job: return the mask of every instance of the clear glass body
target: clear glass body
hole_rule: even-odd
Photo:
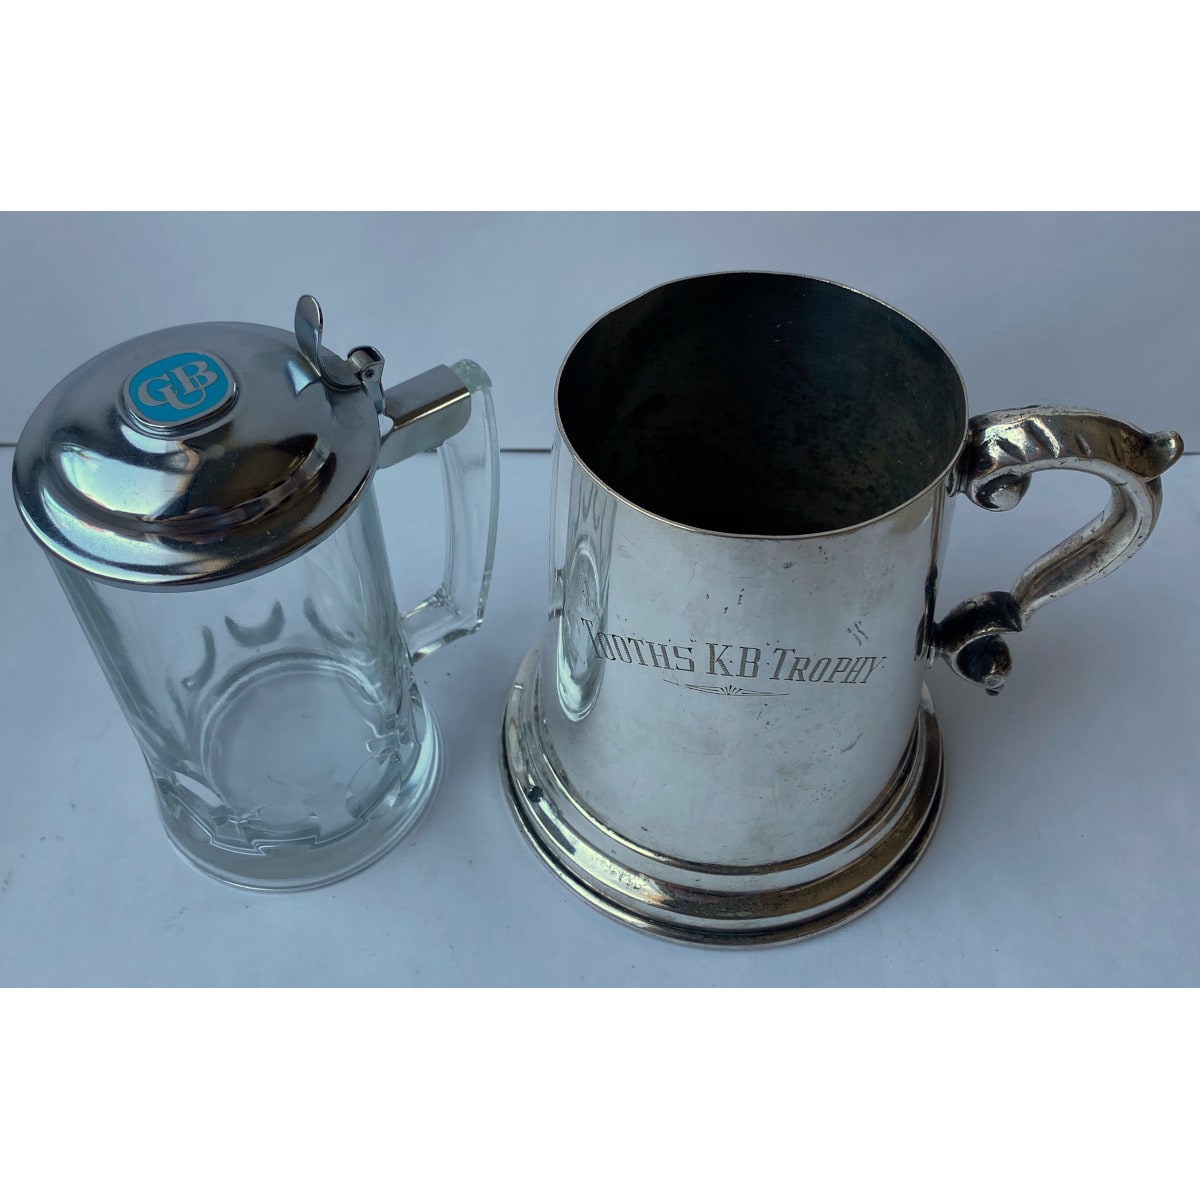
[[[172,842],[195,865],[228,882],[257,888],[296,889],[332,882],[375,861],[411,829],[436,787],[440,766],[439,735],[414,683],[404,621],[397,609],[373,490],[368,488],[336,531],[289,563],[260,576],[194,592],[147,591],[113,586],[56,562],[60,581],[140,742],[157,792],[160,814]]]

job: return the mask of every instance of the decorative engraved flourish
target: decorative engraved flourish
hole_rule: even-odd
[[[710,694],[747,697],[781,696],[790,694],[786,692],[762,691],[743,689],[733,685],[703,685],[688,683],[682,683],[664,676],[663,681],[673,685],[685,687],[691,690]]]

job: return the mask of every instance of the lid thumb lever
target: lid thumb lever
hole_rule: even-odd
[[[322,346],[323,314],[319,303],[312,295],[302,295],[297,303],[294,321],[294,327],[297,343],[302,353],[325,383],[338,390],[354,390],[362,386],[362,381],[355,366]]]
[[[352,350],[347,360],[322,347],[323,315],[318,301],[308,294],[298,300],[295,316],[295,334],[300,350],[326,385],[339,390],[365,389],[379,414],[391,420],[391,429],[383,429],[379,466],[384,468],[417,453],[437,447],[464,428],[471,412],[471,391],[453,370],[442,365],[383,392],[382,379],[384,359],[377,349],[363,345]]]

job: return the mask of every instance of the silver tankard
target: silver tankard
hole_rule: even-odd
[[[743,946],[805,937],[844,923],[879,901],[913,868],[935,828],[943,798],[943,748],[923,672],[940,656],[962,677],[996,693],[1010,670],[1007,642],[1048,601],[1110,572],[1136,552],[1153,529],[1161,503],[1160,476],[1183,452],[1177,433],[1147,433],[1098,412],[1060,407],[1013,408],[969,419],[964,385],[948,353],[918,325],[879,301],[835,283],[781,274],[734,273],[686,279],[657,288],[602,317],[573,345],[557,380],[549,625],[519,670],[502,722],[502,771],[510,805],[524,836],[555,874],[592,905],[640,929],[691,942]],[[961,491],[986,509],[1010,509],[1042,468],[1074,468],[1102,476],[1113,490],[1105,513],[1028,567],[1011,589],[974,596],[935,623],[938,571],[948,531],[948,500]]]

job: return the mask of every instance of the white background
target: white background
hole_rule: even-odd
[[[930,1196],[1176,1192],[1193,1170],[1187,1091],[1200,1068],[1191,992],[828,992],[803,986],[841,981],[1195,981],[1195,529],[1187,461],[1174,468],[1156,537],[1137,562],[1092,590],[1041,613],[1016,650],[1023,691],[991,702],[929,676],[951,742],[947,820],[921,866],[887,904],[832,938],[778,951],[775,957],[703,954],[635,939],[580,909],[526,860],[498,811],[485,728],[543,606],[545,491],[532,456],[506,455],[501,552],[487,627],[453,659],[430,659],[426,690],[461,726],[459,773],[423,834],[357,883],[351,905],[321,893],[284,906],[207,892],[161,852],[134,747],[36,552],[0,502],[0,848],[38,870],[0,877],[0,964],[4,978],[456,980],[446,959],[473,964],[474,978],[647,979],[794,985],[780,992],[4,992],[8,1174],[27,1194],[92,1188],[103,1174],[132,1195],[378,1191],[380,1181],[493,1189],[501,1172],[531,1194],[607,1195],[619,1185],[706,1194],[780,1188],[892,1193],[909,1176]],[[1157,2],[1082,17],[1078,4],[1017,0],[1002,11],[937,1],[835,5],[608,2],[605,5],[16,6],[5,17],[6,203],[34,208],[1200,208],[1194,145],[1194,40],[1186,8]],[[912,309],[968,368],[974,410],[1019,401],[1007,393],[1079,383],[1100,355],[1103,405],[1183,403],[1181,426],[1194,445],[1188,273],[1169,252],[1149,256],[1134,323],[1158,280],[1180,269],[1182,331],[1160,355],[1153,319],[1132,328],[1070,317],[1106,291],[1109,240],[1055,262],[1062,237],[1022,254],[996,235],[1011,219],[1066,228],[1067,218],[928,218],[986,223],[969,271],[918,246],[896,288],[875,290],[899,306],[929,271],[952,282]],[[943,602],[1008,579],[1050,529],[1084,516],[1102,496],[1087,480],[1042,478],[1018,511],[1001,518],[961,508]],[[542,404],[565,343],[607,305],[656,282],[658,248],[704,217],[608,218],[659,222],[632,262],[603,246],[579,276],[622,275],[594,305],[584,296],[543,348],[523,335],[511,353]],[[971,281],[985,300],[1010,263],[1032,276],[1051,299],[1012,345],[973,325],[957,281]],[[87,303],[118,291],[122,264],[80,262],[32,332],[70,365],[125,334],[62,342],[55,330],[78,296]],[[34,346],[0,328],[6,382],[0,411],[31,405],[61,371],[17,389],[14,378]],[[0,302],[11,329],[41,279],[16,270],[18,246],[0,257]],[[1025,372],[1023,361],[1051,325],[1087,344]],[[984,356],[1002,367],[983,378],[946,321],[962,319]],[[729,243],[707,234],[680,272],[713,269]],[[1038,287],[997,308],[997,336],[1025,320]],[[501,273],[500,329],[517,295],[525,304],[521,262]],[[101,799],[75,831],[63,828],[71,789]],[[404,492],[432,482],[415,473],[380,483],[394,518]],[[390,322],[377,339],[395,367],[409,362]],[[866,273],[898,249],[877,237],[861,256]],[[482,876],[464,869],[462,847],[487,847]],[[459,353],[461,319],[429,322]],[[923,218],[838,218],[859,229]],[[373,269],[369,253],[344,280],[348,293]],[[157,301],[184,285],[179,277],[152,280]],[[837,260],[821,273],[869,286]],[[521,404],[516,379],[503,379],[503,407]],[[1078,218],[1100,224],[1194,218]],[[551,263],[552,295],[571,259]]]
[[[441,794],[416,834],[375,867],[337,886],[293,897],[242,893],[207,880],[179,861],[160,832],[137,748],[45,563],[7,498],[0,505],[0,748],[5,770],[0,814],[0,983],[535,985],[1193,984],[1199,981],[1200,827],[1194,787],[1200,755],[1195,553],[1200,514],[1200,460],[1185,458],[1166,479],[1164,519],[1140,557],[1114,576],[1049,608],[1013,644],[1015,672],[1003,696],[992,700],[936,667],[929,676],[950,756],[946,815],[925,859],[892,897],[850,926],[808,942],[757,951],[719,952],[654,941],[595,914],[552,879],[523,843],[504,807],[496,759],[500,714],[510,680],[544,622],[550,457],[506,452],[495,580],[484,629],[423,663],[417,675],[444,724],[448,764]],[[373,216],[0,216],[6,380],[0,419],[10,441],[42,394],[89,354],[150,328],[195,319],[242,319],[289,326],[295,296],[308,289],[325,303],[333,348],[373,341],[387,356],[391,380],[467,354],[493,374],[504,445],[522,449],[550,445],[552,384],[562,354],[591,319],[642,289],[686,272],[743,267],[805,271],[862,286],[913,315],[944,341],[965,373],[974,409],[1048,401],[1095,405],[1152,428],[1174,425],[1200,446],[1193,413],[1199,226],[1194,216],[778,215],[391,215]],[[1040,476],[1018,511],[994,516],[959,501],[940,609],[975,591],[1007,586],[1026,562],[1099,508],[1106,489],[1080,476]],[[427,593],[441,563],[436,461],[426,457],[380,476],[378,484],[400,597]]]
[[[98,351],[149,330],[206,319],[252,321],[290,329],[296,298],[309,291],[324,305],[329,345],[343,353],[362,343],[383,351],[392,383],[442,361],[476,358],[494,378],[502,444],[509,448],[550,447],[553,429],[552,391],[559,364],[575,338],[603,312],[662,282],[685,275],[731,269],[777,270],[829,278],[877,295],[929,329],[953,355],[966,380],[972,411],[1054,401],[1110,409],[1143,426],[1187,428],[1196,419],[1200,303],[1200,218],[1193,214],[921,214],[687,213],[85,214],[0,214],[0,342],[6,371],[0,397],[0,442],[13,442],[34,406],[65,374]]]

